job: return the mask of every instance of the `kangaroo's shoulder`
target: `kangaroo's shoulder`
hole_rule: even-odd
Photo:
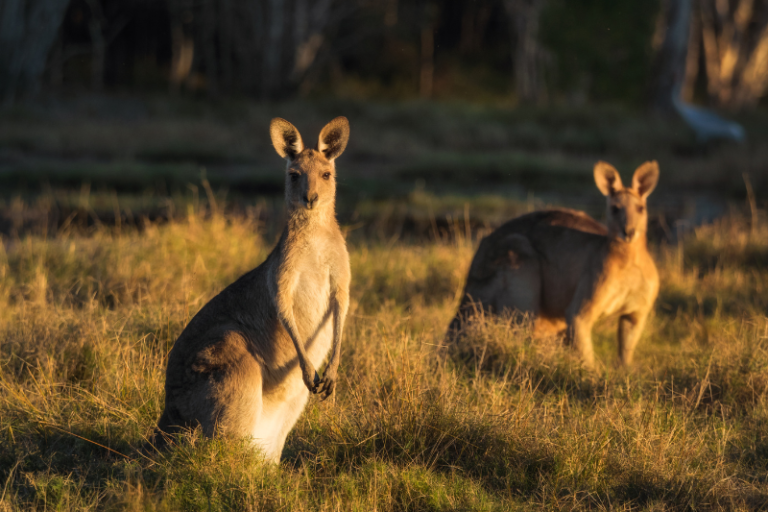
[[[253,311],[269,305],[268,294],[269,289],[267,279],[271,269],[279,257],[279,243],[261,264],[244,274],[228,285],[212,298],[194,315],[180,335],[174,347],[187,344],[190,338],[197,337],[218,325],[225,324],[237,324],[239,320],[253,314]]]

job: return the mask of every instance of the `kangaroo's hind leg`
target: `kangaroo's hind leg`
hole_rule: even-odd
[[[199,348],[179,361],[169,360],[169,370],[166,380],[166,409],[163,415],[169,421],[159,423],[169,429],[173,426],[164,424],[172,421],[182,426],[195,427],[199,425],[206,436],[221,435],[239,437],[250,436],[261,415],[262,407],[262,363],[256,359],[248,349],[248,342],[239,331],[225,327],[207,333],[196,344]]]
[[[484,310],[499,314],[506,310],[537,314],[540,308],[541,288],[540,266],[535,250],[525,236],[517,234],[511,234],[489,246],[480,248],[469,274],[465,296],[482,305]]]
[[[527,238],[521,235],[514,234],[506,237],[497,249],[497,253],[495,263],[497,267],[496,279],[498,288],[493,301],[493,307],[497,312],[512,311],[527,314],[535,318],[539,315],[541,304],[541,273],[539,260],[534,249]]]
[[[262,415],[252,434],[254,443],[262,449],[267,459],[279,463],[287,437],[304,410],[310,395],[298,374],[293,380],[300,385],[294,387],[294,393],[289,393],[290,396],[281,396],[275,400],[265,399]]]

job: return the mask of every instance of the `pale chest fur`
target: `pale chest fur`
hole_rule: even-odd
[[[332,328],[333,324],[330,285],[330,267],[328,263],[323,261],[321,254],[313,254],[303,260],[299,270],[298,284],[294,294],[294,312],[300,335],[306,342],[307,355],[314,365],[319,366],[327,354],[332,344]]]
[[[650,254],[644,252],[631,258],[616,257],[608,259],[605,271],[607,275],[604,282],[609,283],[602,292],[603,298],[603,316],[615,314],[627,314],[640,311],[647,311],[655,300],[658,289],[658,276],[656,268]]]
[[[327,234],[331,236],[318,236],[316,231],[314,236],[300,244],[295,244],[291,253],[286,256],[284,271],[294,273],[296,280],[292,296],[293,312],[298,330],[298,335],[304,343],[308,358],[316,366],[320,366],[331,348],[333,335],[332,274],[341,263],[338,250],[332,250],[333,242],[332,233]]]

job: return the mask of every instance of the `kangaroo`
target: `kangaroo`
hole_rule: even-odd
[[[606,162],[598,162],[593,169],[596,186],[607,198],[607,228],[584,213],[570,210],[554,210],[534,212],[509,221],[482,240],[472,262],[459,309],[449,328],[448,340],[455,338],[463,323],[477,308],[492,314],[510,310],[530,314],[534,319],[534,335],[565,334],[566,342],[573,345],[587,365],[593,365],[594,359],[591,331],[594,324],[601,316],[619,314],[618,351],[620,360],[625,366],[630,364],[638,341],[658,293],[659,281],[656,267],[647,247],[647,219],[646,200],[657,184],[659,171],[656,161],[643,164],[634,173],[631,189],[623,187],[618,171]]]
[[[173,432],[200,425],[205,436],[221,435],[251,438],[254,446],[260,448],[268,460],[279,462],[286,438],[303,410],[312,392],[326,398],[335,390],[343,329],[349,301],[350,267],[345,241],[335,216],[336,173],[335,160],[346,149],[350,125],[345,117],[337,117],[321,130],[317,149],[305,148],[298,130],[288,121],[278,118],[272,120],[270,130],[272,141],[277,153],[286,160],[285,197],[288,215],[287,224],[276,246],[263,263],[227,287],[196,314],[177,339],[169,355],[165,383],[165,406],[153,439],[154,446],[163,446]],[[322,379],[315,372],[330,350],[331,354]]]

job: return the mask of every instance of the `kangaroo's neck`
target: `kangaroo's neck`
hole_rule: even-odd
[[[311,236],[313,232],[317,232],[318,230],[338,228],[338,223],[336,219],[335,210],[332,205],[328,205],[321,208],[310,210],[302,208],[290,208],[288,211],[288,217],[286,227],[286,231],[290,234]]]
[[[637,257],[647,252],[647,237],[645,232],[639,232],[634,238],[634,239],[628,242],[616,236],[609,238],[609,244],[610,252],[621,256],[629,260],[633,260]]]
[[[329,205],[319,209],[308,210],[301,208],[289,208],[287,222],[280,243],[282,252],[296,255],[304,253],[304,248],[315,245],[316,242],[340,231],[333,206]]]

